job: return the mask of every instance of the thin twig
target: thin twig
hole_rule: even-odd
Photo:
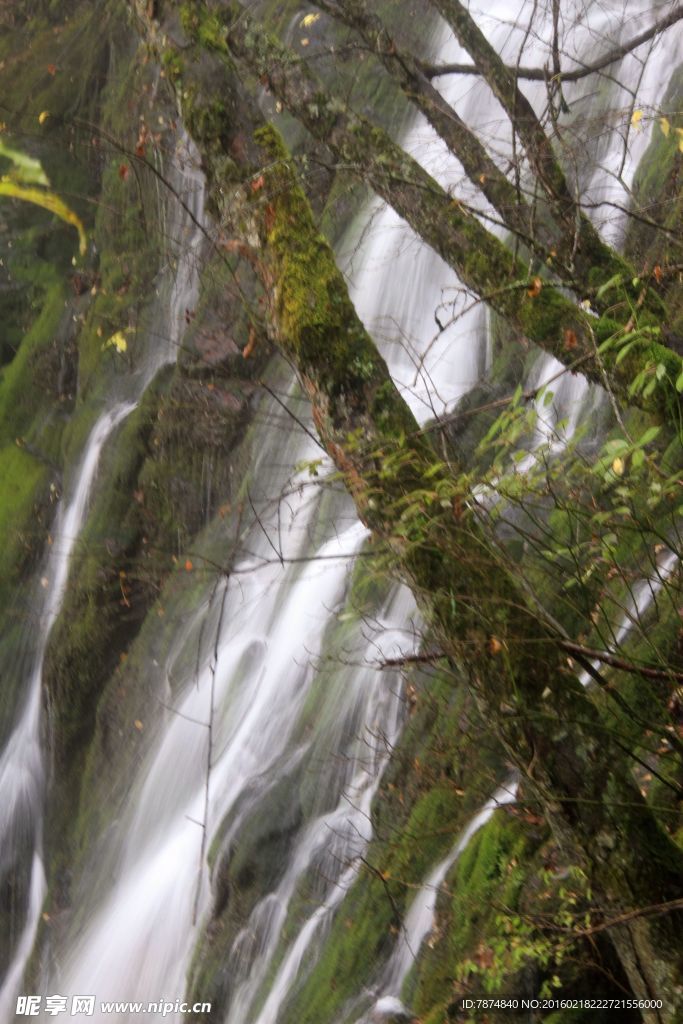
[[[578,653],[618,669],[634,674],[638,674],[647,678],[669,680],[683,681],[683,673],[672,669],[661,669],[650,666],[641,666],[618,657],[608,652],[590,648],[569,640],[558,639],[559,646],[571,653]]]

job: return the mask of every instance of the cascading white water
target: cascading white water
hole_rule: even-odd
[[[659,593],[679,566],[679,557],[674,551],[666,550],[657,562],[650,573],[638,580],[631,589],[624,609],[616,624],[608,620],[605,627],[607,634],[605,649],[607,653],[616,651],[631,631],[637,628],[643,629],[647,614],[655,602]],[[590,685],[593,681],[589,671],[584,668],[577,677],[584,686]],[[593,660],[592,667],[598,670],[602,667],[599,660]]]
[[[318,607],[335,608],[342,597],[346,573],[345,556],[351,557],[363,536],[355,527],[351,536],[335,537],[321,547],[301,573],[292,566],[286,584],[291,588],[284,605],[271,577],[279,570],[249,573],[228,586],[216,664],[208,656],[214,637],[202,653],[204,661],[196,686],[191,679],[156,748],[151,751],[137,790],[131,797],[131,812],[121,831],[120,863],[107,899],[88,922],[86,930],[67,958],[58,983],[67,991],[81,991],[84,985],[104,999],[176,999],[183,995],[187,958],[196,934],[192,925],[195,890],[200,872],[201,828],[204,815],[208,730],[197,723],[208,723],[214,671],[213,714],[215,722],[215,749],[223,752],[211,767],[209,829],[218,825],[237,800],[287,755],[287,742],[300,711],[312,671],[297,662],[302,635],[308,635],[311,653],[316,654],[326,616]],[[302,550],[296,543],[283,556],[299,557]],[[337,565],[327,561],[335,553],[340,555]],[[244,564],[236,567],[237,575],[249,568]],[[243,672],[247,654],[251,671]],[[206,879],[201,877],[202,891],[206,893]]]
[[[327,867],[321,868],[331,880],[324,901],[311,913],[288,950],[271,984],[267,998],[254,1024],[269,1024],[275,1020],[311,944],[319,935],[346,894],[358,872],[359,858],[371,840],[370,815],[372,803],[391,749],[397,737],[400,723],[398,695],[382,686],[373,685],[373,668],[363,672],[355,672],[351,684],[364,694],[367,705],[365,721],[382,723],[382,734],[371,747],[356,752],[350,783],[344,789],[337,807],[330,813],[317,819],[302,839],[284,883],[276,897],[285,913],[297,881],[319,852],[325,851]],[[404,588],[393,597],[384,620],[379,623],[381,631],[371,644],[368,657],[380,655],[385,658],[407,653],[402,633],[398,645],[389,625],[393,622],[404,623],[413,611],[414,601]],[[257,992],[277,947],[277,941],[284,919],[284,914],[269,930],[268,943],[257,969],[250,964],[248,986]],[[248,1004],[234,999],[227,1024],[238,1024],[249,1019]]]
[[[0,990],[0,1022],[14,1015],[14,1003],[35,938],[45,891],[45,874],[42,855],[42,808],[45,772],[42,745],[42,672],[50,632],[63,603],[71,555],[86,518],[88,505],[103,448],[116,429],[136,406],[147,385],[164,364],[174,359],[184,326],[184,310],[193,306],[197,285],[197,249],[201,240],[198,217],[203,215],[203,183],[186,139],[179,146],[170,176],[176,192],[185,197],[187,211],[176,203],[166,229],[171,237],[182,237],[177,271],[169,282],[165,273],[159,281],[160,299],[154,320],[161,329],[161,338],[150,345],[135,372],[118,380],[110,404],[97,419],[89,435],[67,499],[62,504],[58,512],[49,553],[41,577],[41,586],[35,603],[40,625],[31,673],[26,683],[24,705],[0,759],[0,849],[13,843],[18,819],[30,819],[33,832],[33,850],[29,898],[24,924]]]
[[[412,901],[403,923],[401,933],[391,957],[374,991],[379,994],[368,1014],[359,1019],[358,1024],[364,1024],[392,1016],[410,1016],[400,999],[404,981],[416,961],[423,943],[434,927],[437,898],[446,877],[475,834],[490,820],[496,810],[515,801],[518,787],[516,779],[511,779],[499,788],[470,821],[447,856],[432,870]]]
[[[40,909],[45,893],[45,879],[41,848],[40,823],[44,776],[41,736],[42,671],[49,633],[61,607],[66,583],[70,556],[84,520],[88,501],[103,445],[116,427],[134,407],[134,403],[121,403],[102,414],[90,434],[72,498],[58,514],[53,541],[42,582],[48,591],[41,619],[39,644],[33,669],[27,687],[28,693],[24,709],[5,749],[0,764],[0,806],[2,813],[0,824],[0,843],[11,841],[15,819],[21,815],[29,815],[35,824],[35,846],[30,885],[31,891],[25,926],[0,992],[0,1020],[8,1015],[28,956],[33,944]]]
[[[585,209],[605,240],[619,249],[624,240],[634,175],[651,137],[643,126],[655,118],[662,95],[661,67],[674,68],[680,56],[681,31],[677,25],[669,33],[648,42],[610,67],[599,94],[581,82],[565,84],[563,92],[577,122],[566,133],[569,139],[566,159],[576,178],[577,189]],[[588,424],[605,397],[600,387],[591,387],[581,373],[567,373],[563,365],[548,353],[540,352],[525,383],[525,391],[542,391],[535,402],[536,426],[527,457],[517,464],[517,470],[524,473],[540,458],[546,460],[558,454],[574,436],[582,421]],[[612,46],[633,37],[650,24],[654,15],[651,4],[615,2],[611,4],[592,5],[584,12],[575,4],[562,14],[568,29],[564,47],[582,61],[563,59],[567,70],[587,64]],[[492,17],[503,15],[492,39],[509,62],[514,63],[520,50],[521,30],[512,30],[503,12],[493,10]],[[522,64],[543,66],[548,51],[539,53],[533,43],[524,47]],[[533,100],[537,110],[542,109],[545,85],[523,82],[524,92]],[[538,39],[549,39],[548,10],[533,25]],[[592,124],[604,121],[604,131],[584,133],[582,126],[588,118]],[[633,109],[643,113],[643,119],[632,125],[631,116]],[[547,391],[553,391],[552,402],[547,402]],[[657,59],[649,59],[656,48]]]
[[[209,879],[202,861],[202,822],[206,822],[208,846],[221,825],[231,831],[249,814],[269,784],[304,754],[312,739],[290,744],[316,676],[311,662],[319,655],[330,614],[340,607],[347,587],[348,564],[367,536],[358,523],[312,548],[310,539],[319,511],[319,502],[301,488],[289,496],[290,521],[280,529],[283,565],[272,559],[270,536],[276,536],[277,507],[263,514],[243,542],[252,554],[235,565],[231,578],[214,594],[213,608],[220,604],[220,615],[207,618],[201,637],[199,674],[180,683],[180,697],[157,730],[108,858],[105,876],[94,879],[92,905],[87,905],[52,983],[60,992],[94,991],[101,1000],[173,1001],[182,998],[190,954],[198,933],[193,922],[197,905],[200,920],[208,905]],[[397,734],[400,705],[397,690],[386,676],[367,670],[351,670],[338,680],[332,743],[338,756],[346,757],[348,781],[341,772],[337,806],[314,819],[303,831],[278,890],[263,901],[234,947],[235,975],[239,979],[240,951],[258,935],[262,959],[236,996],[236,1006],[248,1007],[258,987],[260,968],[267,969],[298,879],[309,866],[343,877],[367,841],[367,815],[389,744]],[[256,475],[267,494],[279,494],[294,464],[317,453],[308,438],[291,437],[283,451],[281,425],[264,426]],[[167,676],[198,640],[197,631],[189,628],[176,644],[165,670]],[[404,591],[387,610],[388,620],[409,621],[412,599]],[[342,745],[341,737],[349,720],[361,721],[358,737]],[[377,749],[369,755],[366,744],[368,728],[378,731]],[[212,761],[207,779],[208,722],[212,721]],[[381,644],[396,647],[387,629]],[[111,1019],[129,1019],[125,1011]],[[268,464],[276,450],[277,465]]]
[[[433,927],[437,897],[445,878],[471,839],[491,818],[496,809],[514,802],[517,792],[517,782],[513,778],[497,790],[468,824],[447,856],[436,866],[418,891],[408,910],[399,940],[379,986],[383,998],[399,996],[405,979],[416,959],[423,942]]]

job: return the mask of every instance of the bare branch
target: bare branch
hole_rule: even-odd
[[[666,669],[661,669],[651,666],[642,666],[626,660],[608,652],[586,647],[583,645],[569,640],[559,639],[558,644],[569,653],[580,654],[590,659],[599,661],[607,665],[632,674],[637,674],[647,678],[672,681],[683,681],[683,672],[676,671],[672,668]]]
[[[562,82],[575,82],[601,71],[673,25],[683,18],[683,4],[678,4],[671,11],[648,28],[623,44],[614,47],[595,61],[567,71],[560,71],[555,60],[553,75]],[[431,78],[454,74],[481,76],[484,72],[475,64],[454,63],[437,65],[421,62],[421,68],[425,76]],[[546,68],[527,67],[521,66],[507,69],[518,78],[534,81],[545,81],[549,75]]]

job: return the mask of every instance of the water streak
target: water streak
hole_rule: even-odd
[[[46,889],[42,847],[42,821],[45,778],[41,716],[43,667],[50,633],[63,604],[71,557],[84,523],[103,448],[116,429],[133,410],[150,381],[164,364],[175,359],[177,348],[184,326],[184,309],[193,303],[197,285],[196,261],[197,249],[201,242],[199,226],[195,224],[189,246],[185,247],[170,284],[163,275],[158,287],[166,292],[156,311],[155,323],[162,326],[161,339],[148,346],[137,370],[118,381],[109,405],[99,416],[90,432],[67,499],[60,506],[53,531],[51,547],[41,576],[41,585],[34,603],[35,613],[39,619],[38,640],[29,677],[26,683],[24,705],[0,759],[0,848],[5,856],[17,844],[17,837],[30,830],[32,853],[28,898],[24,923],[0,990],[0,1021],[8,1020],[14,1014],[14,1001],[34,943]],[[187,194],[189,210],[201,211],[203,204],[203,185],[187,143],[183,140],[171,176],[177,192]],[[171,231],[184,237],[188,215],[176,203],[169,224]]]

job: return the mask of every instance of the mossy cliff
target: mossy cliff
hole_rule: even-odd
[[[0,559],[0,610],[8,633],[18,632],[26,614],[27,591],[21,584],[27,572],[36,567],[45,547],[64,468],[62,442],[65,428],[75,407],[79,327],[88,305],[86,266],[71,266],[79,259],[74,230],[39,208],[3,198],[0,210],[0,318],[4,324],[0,356],[0,522],[4,539]],[[0,82],[5,100],[3,115],[3,142],[38,159],[56,192],[70,197],[69,201],[91,227],[91,204],[99,186],[98,164],[74,119],[77,113],[86,121],[97,116],[102,79],[107,70],[107,47],[91,7],[68,5],[65,17],[50,21],[39,6],[26,6],[13,19],[0,44]],[[11,679],[14,651],[5,647],[7,667],[0,702],[0,721],[7,725],[13,712],[14,688]],[[48,109],[50,116],[41,123],[38,116]]]
[[[0,371],[0,526],[3,532],[0,591],[2,682],[0,694],[0,736],[9,733],[31,655],[32,577],[50,541],[57,500],[72,488],[89,433],[111,395],[126,394],[126,382],[162,340],[155,335],[159,287],[168,290],[181,238],[165,239],[173,199],[167,191],[168,169],[179,140],[170,91],[146,56],[119,3],[37,5],[14,18],[3,40],[0,79],[11,102],[5,129],[10,142],[40,161],[56,193],[67,196],[84,221],[90,244],[85,258],[79,258],[73,230],[40,209],[3,200],[0,234],[3,250],[0,306],[6,325]],[[242,307],[226,296],[235,271],[218,252],[207,260],[198,308],[184,311],[188,324],[178,365],[161,374],[103,451],[88,518],[74,553],[63,611],[51,635],[44,673],[53,763],[46,842],[51,888],[49,908],[68,902],[64,879],[73,866],[81,819],[77,815],[85,759],[95,733],[97,704],[168,577],[176,573],[179,555],[214,515],[225,515],[240,476],[230,457],[257,403],[254,383],[270,355],[267,343],[245,360],[248,333]],[[127,339],[123,352],[107,341],[114,335]]]

